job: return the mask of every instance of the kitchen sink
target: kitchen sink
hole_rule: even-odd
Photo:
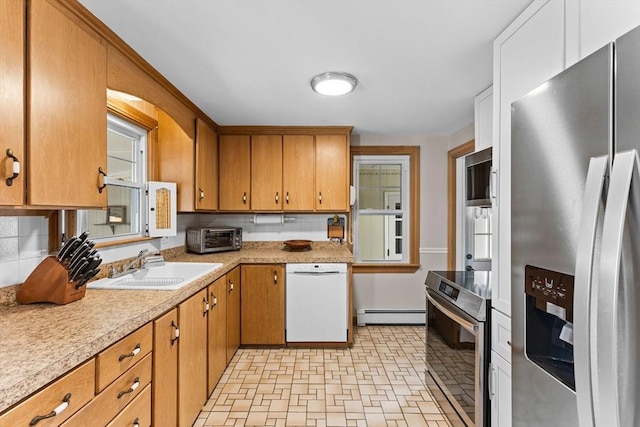
[[[97,289],[145,290],[177,290],[184,286],[221,267],[222,263],[195,263],[173,262],[167,262],[161,266],[153,266],[128,274],[115,278],[105,278],[88,283],[88,288]]]

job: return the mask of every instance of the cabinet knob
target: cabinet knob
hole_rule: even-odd
[[[278,276],[277,271],[274,271],[274,284],[277,284],[278,282]]]
[[[242,201],[243,199],[243,204],[246,204],[247,202],[247,194],[245,191],[243,194]]]
[[[118,360],[121,362],[122,361],[126,358],[131,358],[137,355],[141,350],[141,345],[138,343],[130,353],[126,354],[122,354],[120,355]]]
[[[20,172],[20,164],[19,160],[13,153],[11,149],[7,149],[6,151],[6,155],[10,158],[11,158],[13,162],[12,169],[12,176],[7,178],[6,179],[6,185],[8,186],[12,186],[14,180],[19,176]]]
[[[180,333],[179,327],[177,326],[173,320],[172,319],[171,325],[174,329],[174,336],[171,340],[171,345],[173,346],[175,342],[179,339]]]
[[[286,204],[289,204],[289,192],[286,192]]]
[[[234,289],[234,283],[230,281],[229,282],[229,292],[232,292]]]
[[[322,194],[323,193],[319,192],[319,196],[318,198],[320,205],[322,202]]]
[[[217,299],[216,295],[212,292],[211,294],[212,300],[212,307],[218,306],[217,305]]]
[[[210,308],[208,299],[205,297],[203,297],[203,316],[206,315]]]
[[[204,199],[205,195],[204,190],[203,192],[202,188],[199,188],[199,199],[202,200]]]
[[[137,376],[134,380],[134,382],[130,388],[126,390],[122,391],[119,392],[117,396],[118,400],[119,399],[123,396],[131,393],[138,388],[140,384],[140,380]]]
[[[275,203],[278,204],[279,202],[279,192],[276,192],[275,197]]]

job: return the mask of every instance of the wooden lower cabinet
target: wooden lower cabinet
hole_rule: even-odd
[[[12,409],[0,416],[0,426],[26,426],[38,423],[37,425],[58,426],[77,411],[94,397],[95,383],[95,359],[92,359],[54,382],[49,386],[30,397]],[[41,417],[50,413],[65,401],[66,396],[68,401],[68,406],[54,417],[38,422],[36,417]]]
[[[227,365],[227,358],[226,354],[227,348],[227,277],[226,275],[219,278],[208,287],[208,293],[210,308],[208,316],[208,370],[207,395],[211,395],[225,370]]]
[[[64,427],[77,426],[102,426],[106,425],[139,395],[151,381],[152,377],[152,356],[148,353],[142,360],[132,367],[102,391],[90,402],[63,424]]]
[[[154,427],[173,427],[177,426],[178,390],[178,343],[179,339],[178,316],[178,309],[174,308],[153,322],[153,368],[152,391],[152,418]]]
[[[241,345],[285,345],[285,281],[284,266],[280,264],[267,264],[265,265],[243,265],[241,274],[242,278],[241,295]]]
[[[227,335],[226,352],[227,364],[230,362],[240,345],[241,329],[241,267],[236,267],[227,274]]]
[[[192,426],[207,398],[207,317],[209,306],[206,288],[199,292],[178,306],[178,314],[180,334],[178,349],[178,426]]]

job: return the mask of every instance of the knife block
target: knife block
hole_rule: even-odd
[[[18,287],[16,294],[16,299],[19,304],[26,304],[43,302],[47,302],[62,305],[78,300],[84,297],[86,290],[86,285],[76,289],[77,281],[69,282],[69,277],[67,268],[59,262],[57,258],[53,256],[49,256],[41,262],[29,276],[23,284]]]

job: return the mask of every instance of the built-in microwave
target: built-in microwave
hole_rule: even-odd
[[[492,148],[488,148],[481,151],[469,155],[465,157],[466,175],[466,206],[482,206],[487,207],[491,206],[491,184],[492,162]]]
[[[200,253],[208,253],[237,250],[240,250],[242,246],[242,228],[236,227],[205,227],[201,228],[193,228],[187,229],[187,250],[191,252]]]

